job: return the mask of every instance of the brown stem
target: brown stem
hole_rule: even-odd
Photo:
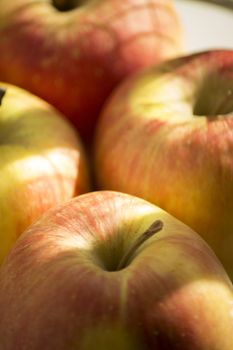
[[[156,220],[156,221],[152,223],[152,224],[144,233],[140,235],[132,245],[126,252],[123,256],[118,265],[117,270],[123,269],[128,263],[136,251],[142,244],[156,233],[163,229],[163,222],[160,220]]]
[[[2,100],[6,92],[6,89],[5,89],[1,87],[0,88],[0,106],[2,102]]]

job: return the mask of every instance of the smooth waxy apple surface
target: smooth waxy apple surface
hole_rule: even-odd
[[[105,191],[85,194],[48,211],[19,238],[5,261],[0,272],[0,348],[6,350],[65,350],[69,349],[98,350],[110,349],[119,350],[163,350],[167,349],[182,350],[192,350],[232,350],[233,338],[233,304],[232,285],[222,266],[209,246],[190,228],[159,208],[141,199],[120,193]],[[145,233],[150,235],[147,240],[141,240]]]
[[[112,97],[104,110],[98,127],[95,145],[95,161],[99,188],[117,190],[130,193],[144,198],[160,206],[187,224],[201,234],[217,253],[231,277],[233,279],[233,200],[233,50],[213,50],[176,59],[142,73],[122,84]]]
[[[0,224],[0,262],[1,262],[17,238],[38,216],[51,207],[72,197],[87,191],[90,189],[88,164],[84,150],[76,132],[60,113],[47,103],[23,90],[11,85],[0,83],[2,99],[0,109]]]
[[[77,1],[41,0],[37,1],[25,0],[1,0],[0,17],[0,79],[23,87],[48,101],[61,111],[74,122],[82,136],[89,142],[101,107],[106,98],[115,86],[124,78],[145,67],[180,53],[183,49],[181,29],[180,22],[173,4],[172,0],[123,0],[89,0]]]

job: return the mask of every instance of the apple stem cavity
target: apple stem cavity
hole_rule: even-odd
[[[2,104],[2,100],[6,92],[6,89],[5,89],[1,87],[0,88],[0,106]]]
[[[72,10],[84,4],[85,1],[88,1],[86,0],[52,0],[52,3],[55,8],[59,11],[64,12]]]
[[[147,240],[151,237],[158,232],[162,230],[163,226],[164,226],[162,221],[160,220],[155,220],[150,227],[138,237],[126,252],[121,259],[119,264],[118,265],[117,270],[120,270],[127,266],[132,257],[139,247]]]

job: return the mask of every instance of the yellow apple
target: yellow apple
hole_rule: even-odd
[[[30,224],[41,214],[49,208],[74,196],[88,191],[90,187],[88,164],[85,152],[76,132],[64,117],[49,104],[37,97],[21,89],[11,85],[0,83],[2,102],[0,108],[0,262],[1,262],[17,238],[25,229]]]

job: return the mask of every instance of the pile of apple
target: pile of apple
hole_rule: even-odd
[[[0,350],[233,350],[233,54],[233,50],[216,49],[190,54],[184,52],[182,27],[173,0],[0,0],[0,279]]]

